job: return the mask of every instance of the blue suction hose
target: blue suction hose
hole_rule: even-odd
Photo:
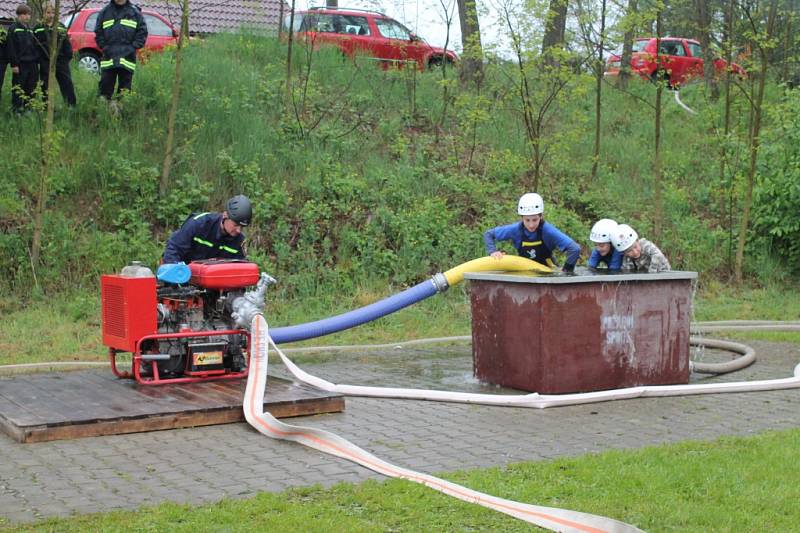
[[[401,292],[369,305],[343,314],[312,322],[290,326],[274,328],[269,331],[273,341],[277,344],[299,341],[326,335],[354,327],[389,314],[416,303],[437,293],[447,289],[447,282],[440,273],[432,278],[422,282]]]
[[[552,272],[550,268],[523,257],[506,255],[501,258],[484,257],[466,262],[443,273],[437,273],[427,280],[388,298],[343,314],[313,322],[271,329],[271,337],[276,344],[299,341],[322,336],[348,329],[384,316],[416,303],[439,292],[443,292],[462,281],[466,272],[493,271],[531,272],[547,273]]]

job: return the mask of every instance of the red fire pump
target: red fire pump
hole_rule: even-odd
[[[204,380],[241,378],[247,376],[250,350],[250,335],[246,329],[253,315],[263,310],[265,287],[274,280],[265,273],[260,273],[256,263],[239,260],[214,259],[190,263],[191,277],[187,284],[160,283],[147,267],[127,266],[121,275],[103,275],[101,279],[103,343],[108,346],[112,371],[120,378],[132,378],[144,385],[199,382]],[[132,354],[131,372],[121,371],[117,368],[116,356],[124,351]]]

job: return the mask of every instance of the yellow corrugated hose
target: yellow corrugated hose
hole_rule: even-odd
[[[496,259],[492,257],[488,256],[472,260],[464,263],[445,272],[444,275],[449,285],[452,286],[463,281],[465,272],[498,271],[531,271],[543,273],[553,273],[551,268],[521,256],[505,255],[500,259]]]

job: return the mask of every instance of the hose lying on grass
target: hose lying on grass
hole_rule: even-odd
[[[461,500],[486,507],[553,531],[572,532],[605,532],[631,533],[642,531],[631,525],[609,518],[581,512],[521,503],[485,494],[433,476],[396,466],[381,459],[341,437],[328,431],[283,423],[263,410],[267,374],[269,337],[267,324],[262,315],[256,315],[251,326],[252,337],[251,364],[243,405],[246,420],[258,431],[269,437],[296,442],[317,450],[351,461],[386,476],[404,479],[421,484]]]

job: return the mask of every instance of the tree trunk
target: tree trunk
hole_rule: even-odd
[[[165,154],[159,186],[159,192],[161,197],[165,196],[168,190],[171,167],[174,155],[174,148],[175,126],[178,109],[181,84],[181,77],[182,55],[184,45],[189,26],[189,0],[181,0],[181,30],[179,34],[175,56],[175,71],[172,88],[170,112],[168,114],[168,124]]]
[[[44,215],[48,195],[47,182],[52,162],[55,158],[58,148],[54,123],[54,112],[55,100],[53,96],[55,92],[56,82],[56,60],[58,52],[58,28],[60,17],[60,0],[55,0],[53,26],[49,29],[51,33],[49,46],[48,83],[49,88],[46,103],[46,115],[43,133],[41,139],[42,157],[40,170],[39,189],[36,201],[31,249],[31,264],[35,279],[35,272],[38,265],[41,249]]]
[[[278,39],[281,40],[283,36],[283,28],[284,10],[285,4],[284,0],[279,0],[280,2],[279,14],[278,27]]]
[[[545,55],[550,49],[563,46],[565,38],[565,31],[567,16],[568,0],[550,0],[542,46],[542,55]]]
[[[655,113],[655,136],[654,171],[654,187],[653,232],[655,239],[659,239],[661,235],[663,215],[662,182],[662,171],[660,147],[661,141],[661,127],[662,95],[664,86],[663,77],[664,71],[660,61],[661,55],[657,53],[657,75],[656,90]],[[661,11],[660,8],[656,15],[656,27],[657,51],[660,51],[661,25]]]
[[[292,66],[292,59],[294,35],[294,21],[296,0],[292,0],[291,7],[290,22],[288,30],[288,41],[286,67],[286,84],[285,109],[288,114],[291,103],[291,88]]]
[[[735,279],[737,283],[742,283],[742,268],[744,249],[746,243],[752,200],[752,194],[756,171],[756,166],[760,143],[759,137],[762,113],[762,107],[768,63],[768,52],[765,44],[772,39],[777,6],[777,0],[772,0],[768,17],[765,42],[757,42],[760,53],[761,64],[756,99],[753,105],[754,117],[750,140],[750,157],[746,190],[739,233],[735,267]]]
[[[628,0],[628,5],[625,23],[625,30],[623,38],[623,47],[620,62],[620,70],[618,80],[618,85],[622,90],[626,89],[631,76],[631,68],[630,64],[632,56],[632,51],[635,34],[636,23],[634,23],[638,8],[637,4],[637,0]]]
[[[457,0],[463,50],[460,75],[460,82],[465,83],[472,83],[479,85],[483,78],[483,56],[479,20],[475,0]]]
[[[728,137],[730,133],[731,89],[731,72],[728,68],[725,77],[725,102],[723,136],[723,141],[721,147],[720,176],[720,184],[726,183],[726,169],[728,153]],[[728,218],[727,222],[728,230],[728,255],[727,264],[729,275],[732,271],[733,263],[733,172],[727,180],[727,191],[728,195],[727,206]],[[733,22],[734,8],[736,0],[730,0],[726,14],[725,59],[729,65],[732,60],[733,36]],[[724,228],[725,224],[723,219],[720,225]],[[725,209],[720,210],[724,217]]]
[[[704,64],[703,71],[706,87],[712,99],[717,100],[719,96],[719,91],[714,64],[714,54],[710,48],[710,31],[711,17],[708,0],[695,0],[695,4],[697,17],[698,35],[698,39],[702,47]]]
[[[595,75],[596,88],[595,103],[595,136],[594,143],[593,162],[591,172],[591,180],[596,179],[600,155],[601,135],[601,105],[602,85],[604,70],[604,61],[603,57],[604,45],[606,14],[606,10],[607,4],[606,0],[602,0],[601,7],[600,32],[597,50],[597,59]]]

